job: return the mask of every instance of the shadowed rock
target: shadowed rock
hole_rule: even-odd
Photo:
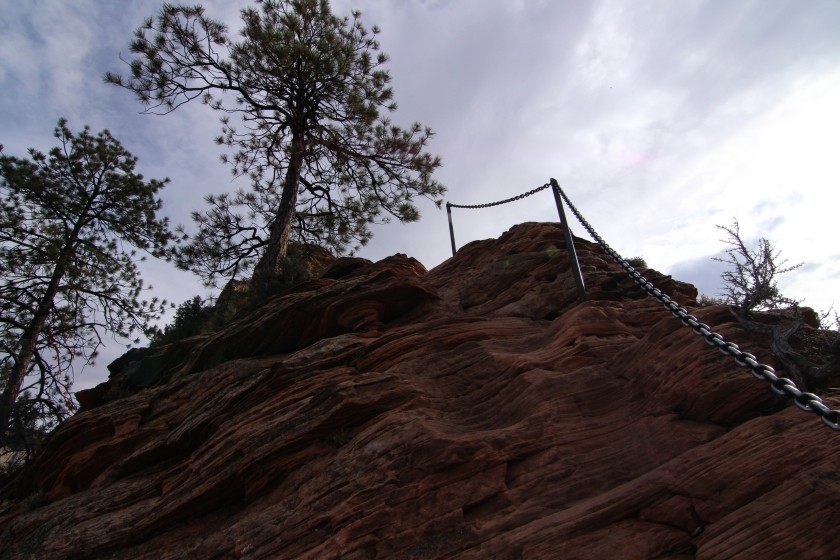
[[[218,331],[122,360],[111,384],[127,384],[145,371],[144,381],[93,402],[54,433],[23,479],[20,494],[0,502],[0,558],[347,558],[627,558],[828,558],[840,555],[840,534],[831,515],[840,501],[839,434],[776,398],[767,386],[707,345],[633,285],[596,245],[576,238],[589,300],[579,304],[559,225],[525,223],[496,239],[472,242],[431,272],[402,254],[373,263],[360,259],[337,259],[317,278],[279,295]],[[698,318],[771,365],[766,341],[740,329],[725,306],[693,309]],[[682,304],[693,303],[695,288],[645,269],[654,284]]]

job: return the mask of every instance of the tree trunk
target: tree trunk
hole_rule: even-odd
[[[740,310],[736,312],[730,307],[732,314],[737,320],[739,325],[747,331],[771,336],[770,347],[771,352],[779,361],[784,369],[784,374],[795,382],[800,390],[806,391],[810,390],[816,380],[815,375],[816,370],[807,359],[795,351],[789,343],[790,338],[796,334],[804,323],[797,316],[791,326],[781,325],[765,325],[752,320],[747,315],[740,312]]]
[[[46,290],[41,298],[29,324],[23,333],[19,350],[14,357],[14,362],[8,378],[0,396],[0,449],[7,443],[6,435],[14,406],[27,373],[39,339],[43,330],[64,276],[66,263],[70,260],[75,251],[75,246],[87,221],[89,212],[94,201],[100,193],[100,187],[96,186],[93,190],[67,238],[56,262]]]
[[[64,274],[64,265],[65,259],[64,254],[56,264],[46,291],[42,297],[34,314],[22,337],[20,348],[14,357],[13,365],[0,398],[0,448],[4,447],[7,441],[6,435],[10,424],[12,412],[36,348],[38,340],[42,332]],[[64,252],[68,252],[66,247]]]
[[[291,229],[291,223],[294,218],[297,198],[297,193],[302,165],[305,152],[305,143],[302,133],[294,133],[292,137],[289,164],[283,182],[280,204],[269,229],[269,238],[265,251],[255,268],[251,284],[251,295],[254,300],[262,299],[268,292],[271,281],[282,273],[283,260],[287,253]]]

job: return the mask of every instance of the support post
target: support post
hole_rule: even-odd
[[[446,205],[447,214],[448,218],[449,228],[451,242],[452,254],[454,256],[456,252],[456,248],[454,234],[451,210],[451,203],[447,202]]]
[[[560,193],[560,189],[559,185],[555,179],[551,177],[550,182],[557,207],[566,245],[568,250],[572,272],[578,291],[580,302],[586,301],[586,293],[582,274],[573,241],[573,239],[565,214]]]

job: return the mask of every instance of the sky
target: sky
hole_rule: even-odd
[[[739,221],[745,241],[768,238],[788,264],[805,263],[800,269],[779,278],[782,292],[819,311],[840,308],[840,252],[835,235],[840,175],[840,0],[633,0],[333,0],[332,10],[340,16],[358,8],[367,27],[378,25],[399,109],[390,116],[400,126],[419,121],[436,132],[428,148],[444,160],[436,178],[449,188],[445,199],[456,204],[477,204],[508,198],[543,185],[553,176],[599,234],[624,257],[642,256],[652,268],[696,285],[701,293],[718,295],[722,265],[711,259],[726,249],[717,226]],[[190,211],[204,208],[203,195],[245,188],[218,159],[224,150],[212,141],[220,130],[217,113],[196,102],[165,116],[146,115],[130,92],[102,82],[105,71],[124,73],[131,33],[163,3],[151,0],[0,0],[0,141],[6,154],[23,156],[31,146],[45,152],[55,144],[52,132],[59,117],[66,117],[73,131],[109,129],[139,160],[137,169],[148,178],[171,178],[163,193],[163,212],[174,223],[190,227]],[[373,227],[374,239],[356,254],[375,261],[398,252],[415,257],[430,270],[451,256],[446,212],[423,200],[420,222]],[[452,210],[457,245],[498,236],[519,222],[558,220],[551,191],[544,192],[491,210]],[[157,295],[177,304],[197,295],[211,295],[196,276],[161,262],[148,262],[141,269]],[[77,369],[74,389],[88,388],[107,379],[106,365],[125,349],[111,340],[95,365]],[[208,16],[226,22],[234,39],[241,27],[238,10],[254,3],[243,0],[202,1]],[[582,227],[572,219],[572,232],[588,239]]]

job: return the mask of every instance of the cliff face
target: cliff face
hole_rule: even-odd
[[[530,223],[517,226],[498,239],[471,243],[430,273],[414,260],[398,254],[374,264],[360,259],[338,259],[318,278],[245,313],[220,332],[121,359],[110,384],[81,395],[87,407],[56,432],[26,476],[23,495],[0,502],[0,558],[347,558],[641,558],[826,558],[840,556],[840,536],[834,514],[840,502],[840,435],[780,400],[731,359],[715,351],[636,288],[596,245],[576,239],[590,301],[578,303],[559,225]],[[697,317],[768,364],[767,342],[739,329],[724,306],[693,309]],[[650,271],[643,271],[663,291],[684,305],[694,301],[695,288]]]

